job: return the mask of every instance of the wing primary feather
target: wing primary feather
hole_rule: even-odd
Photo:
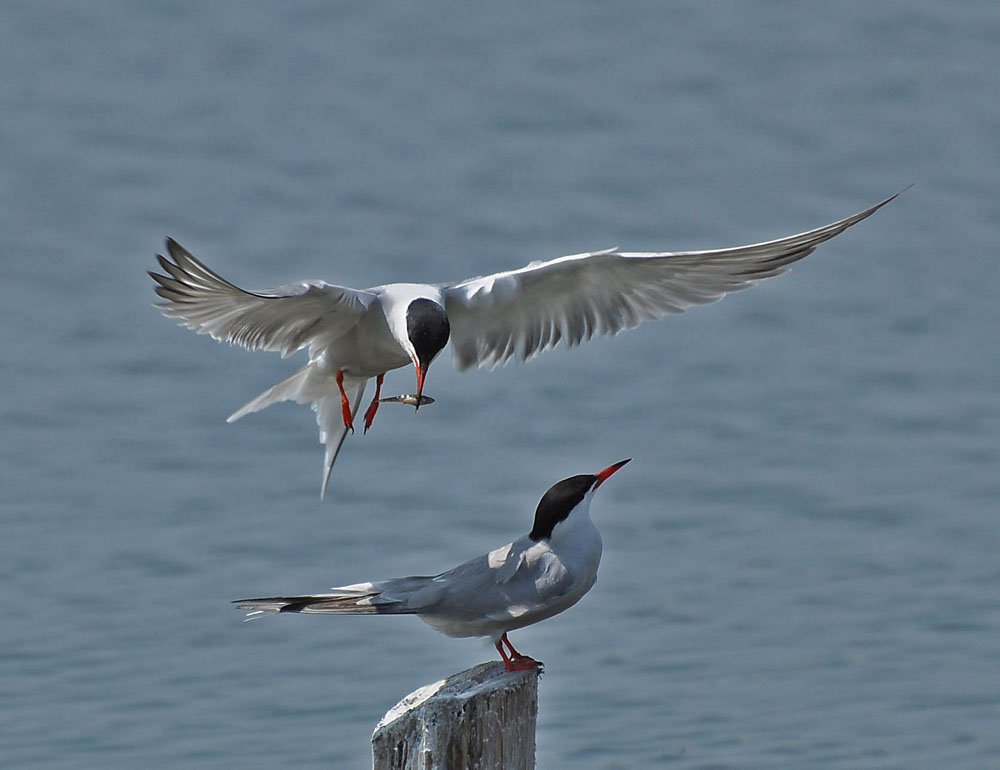
[[[286,356],[304,347],[326,349],[355,327],[376,297],[373,293],[320,282],[301,282],[259,292],[249,292],[234,285],[211,270],[169,237],[166,242],[169,258],[157,254],[157,260],[164,273],[149,272],[156,284],[155,293],[166,302],[156,304],[166,316],[178,319],[182,325],[214,338],[254,350],[260,349],[277,351]]]
[[[460,371],[476,365],[492,368],[513,359],[525,361],[561,342],[573,347],[597,335],[614,334],[648,320],[683,311],[690,306],[716,301],[728,293],[752,286],[758,281],[785,273],[789,266],[809,255],[821,244],[868,217],[894,199],[898,193],[865,210],[819,228],[767,242],[714,250],[674,252],[623,252],[613,249],[561,257],[545,262],[533,262],[523,268],[442,287],[451,326],[454,363]]]

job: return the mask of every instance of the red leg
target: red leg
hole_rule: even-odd
[[[353,434],[354,430],[350,403],[343,386],[343,370],[338,370],[336,374],[336,382],[340,391],[342,406],[342,415],[344,425],[350,429]]]
[[[528,670],[542,667],[542,663],[528,656],[520,654],[513,646],[508,638],[505,632],[495,644],[495,645],[503,660],[506,670],[510,671],[523,670]],[[506,645],[509,651],[509,656],[505,651],[502,645]]]
[[[511,670],[510,665],[510,659],[499,640],[494,644],[501,657],[507,670]]]
[[[379,406],[380,400],[380,392],[384,377],[384,373],[378,375],[376,379],[376,388],[374,397],[364,416],[364,433],[366,433],[371,426]]]

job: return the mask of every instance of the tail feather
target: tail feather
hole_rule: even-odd
[[[243,406],[227,418],[227,423],[232,423],[244,416],[261,410],[273,404],[289,400],[294,400],[305,403],[299,399],[303,393],[312,370],[311,365],[307,365],[288,377],[275,384]]]
[[[315,412],[320,431],[320,440],[326,447],[324,462],[320,498],[324,498],[334,463],[349,430],[343,421],[339,388],[334,395],[324,395],[313,402],[312,407]],[[356,416],[367,384],[367,379],[353,379],[345,376],[343,384],[351,406],[352,419]]]
[[[355,615],[378,614],[411,614],[415,611],[409,608],[404,601],[383,598],[378,590],[365,593],[339,593],[247,599],[238,600],[233,603],[240,609],[248,610],[248,616],[252,617],[268,613],[293,612],[307,614],[351,614]]]
[[[317,416],[321,442],[326,446],[321,487],[321,500],[325,495],[333,466],[348,431],[343,422],[340,392],[333,375],[322,372],[311,363],[274,385],[247,403],[227,418],[227,422],[232,423],[248,414],[256,412],[276,403],[292,400],[302,404],[310,403]],[[352,418],[357,414],[368,379],[345,376],[343,382],[351,407]]]
[[[291,612],[313,614],[419,614],[436,605],[443,595],[442,587],[437,584],[434,577],[414,576],[372,583],[363,583],[333,588],[330,593],[241,599],[233,602],[240,609],[248,610],[248,617],[256,617],[266,613]]]
[[[334,594],[325,595],[323,594],[281,597],[269,597],[238,600],[234,602],[239,609],[248,610],[251,616],[271,612],[286,612],[340,614],[374,614],[380,611],[375,605],[362,603],[377,598],[378,593],[365,596],[342,596]]]

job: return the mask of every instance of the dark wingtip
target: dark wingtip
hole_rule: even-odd
[[[177,261],[179,256],[183,257],[189,253],[175,240],[173,238],[168,236],[165,241],[168,253]]]
[[[909,184],[890,196],[877,203],[865,211],[865,218],[882,208],[910,189],[915,186],[916,182]]]

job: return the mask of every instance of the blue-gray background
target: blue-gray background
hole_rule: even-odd
[[[548,662],[540,693],[540,768],[726,767],[990,767],[1000,751],[1000,439],[1000,280],[1000,20],[995,2],[493,4],[5,3],[0,11],[0,220],[3,244],[0,432],[0,764],[4,767],[366,767],[371,726],[408,691],[495,655],[488,642],[442,638],[412,618],[281,618],[245,625],[229,599],[439,570],[525,532],[539,495],[558,478],[635,457],[602,491],[593,512],[605,535],[605,559],[597,587],[571,612],[513,636],[522,650]],[[228,348],[176,326],[151,308],[153,254],[170,234],[234,281],[253,289],[311,277],[362,287],[393,280],[451,280],[608,245],[634,250],[705,248],[776,238],[846,216],[912,183],[917,186],[778,280],[626,334],[497,371],[457,374],[443,356],[429,374],[430,409],[384,407],[370,434],[348,439],[326,503],[318,502],[321,456],[311,411],[286,404],[226,426],[224,416],[302,362]],[[412,371],[390,374],[388,393],[412,392]]]

